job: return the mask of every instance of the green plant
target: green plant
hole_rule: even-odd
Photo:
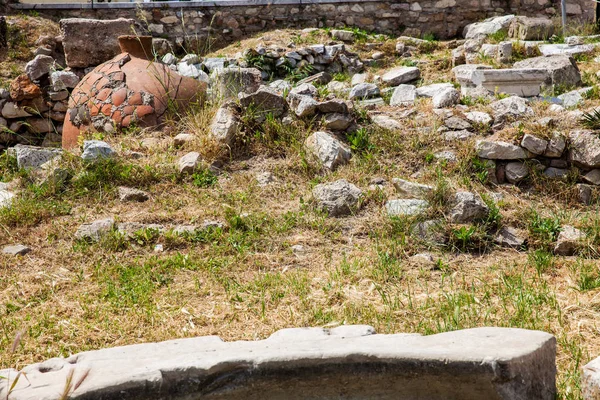
[[[529,218],[529,230],[532,238],[540,242],[541,246],[549,246],[557,237],[561,227],[559,219],[555,216],[546,218],[542,217],[534,210],[531,210]]]
[[[528,254],[528,261],[530,265],[533,265],[539,276],[550,269],[554,263],[554,257],[552,253],[544,249],[537,249]]]
[[[16,157],[12,156],[7,152],[2,153],[4,154],[0,154],[0,181],[10,181],[19,171]]]
[[[475,155],[471,160],[470,168],[474,177],[478,181],[483,184],[487,183],[489,179],[489,174],[493,167],[492,162],[480,158]]]
[[[491,43],[498,43],[504,41],[508,38],[508,31],[505,29],[501,29],[496,32],[488,35],[488,41]]]
[[[596,109],[594,109],[589,112],[584,112],[583,117],[582,115],[581,121],[582,125],[590,129],[596,130],[600,130],[600,110]]]
[[[209,169],[201,169],[201,170],[194,172],[192,175],[193,184],[198,187],[202,188],[206,188],[215,185],[218,181],[218,177]]]
[[[498,229],[501,225],[502,215],[498,206],[494,200],[490,196],[486,194],[482,194],[482,198],[487,206],[489,210],[488,214],[483,222],[487,228],[493,230]]]
[[[370,133],[367,128],[362,127],[356,130],[347,134],[347,138],[349,142],[351,149],[357,152],[365,152],[373,150],[374,148],[370,141]]]
[[[591,264],[585,263],[579,260],[577,261],[576,267],[579,271],[579,275],[577,279],[577,289],[582,292],[583,292],[599,288],[600,286],[600,275],[598,269]]]
[[[160,235],[160,230],[155,228],[145,228],[134,232],[132,236],[133,240],[140,246],[146,246],[154,244],[158,239]]]
[[[467,250],[473,246],[472,241],[475,235],[477,227],[473,226],[460,226],[459,228],[451,230],[451,242],[462,251]]]

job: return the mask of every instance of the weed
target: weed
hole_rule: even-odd
[[[505,41],[508,37],[508,31],[504,29],[501,29],[496,32],[488,35],[488,41],[491,43],[499,43]]]
[[[549,217],[545,218],[540,216],[535,210],[531,210],[529,217],[529,229],[532,239],[538,242],[541,246],[548,247],[555,241],[560,231],[561,225],[559,219],[556,217]]]
[[[370,133],[368,129],[363,127],[356,130],[347,134],[347,138],[349,142],[351,149],[359,153],[371,151],[375,148],[370,141]]]
[[[528,263],[534,267],[539,276],[546,272],[553,267],[554,263],[554,257],[552,253],[544,249],[536,249],[528,254]]]
[[[581,260],[578,260],[576,267],[579,271],[579,276],[577,280],[577,289],[582,292],[583,292],[599,288],[600,286],[600,275],[598,269],[591,264],[582,262]]]
[[[218,181],[218,177],[209,169],[201,169],[201,170],[194,172],[192,175],[193,184],[198,187],[202,188],[206,188],[215,185]]]
[[[471,159],[470,168],[472,175],[476,180],[482,184],[488,183],[490,171],[493,171],[493,163],[488,160],[482,159],[474,155]]]
[[[600,110],[596,109],[594,109],[589,112],[584,112],[584,113],[581,119],[581,124],[590,129],[596,130],[600,130]]]
[[[475,236],[477,228],[474,226],[461,226],[458,228],[451,229],[450,242],[461,251],[465,251],[473,247],[473,240]]]

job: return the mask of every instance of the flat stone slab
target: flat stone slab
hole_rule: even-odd
[[[555,398],[555,367],[556,339],[548,333],[511,328],[477,328],[425,336],[409,334],[376,334],[370,326],[341,326],[333,329],[311,328],[284,329],[261,341],[224,342],[216,336],[201,337],[104,349],[77,354],[65,359],[57,358],[23,368],[29,379],[20,379],[10,397],[14,400],[55,400],[63,390],[68,375],[72,370],[74,383],[89,370],[88,378],[70,395],[69,399],[267,399],[431,399],[474,399],[549,400]],[[0,375],[15,377],[16,370],[3,370]],[[0,397],[5,398],[7,385],[1,384]]]
[[[481,86],[493,92],[512,94],[519,96],[526,97],[539,96],[545,81],[549,79],[549,75],[548,71],[540,69],[481,69],[472,71],[472,82],[477,86]]]
[[[538,47],[542,55],[546,56],[553,55],[571,55],[580,54],[593,53],[596,48],[596,45],[592,44],[570,45],[568,44],[540,44]]]

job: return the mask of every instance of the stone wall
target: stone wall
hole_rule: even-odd
[[[556,16],[560,15],[560,3],[556,0],[439,0],[393,1],[367,0],[363,1],[313,0],[308,2],[297,0],[285,0],[275,3],[266,0],[242,1],[221,0],[212,2],[190,2],[140,3],[107,3],[87,4],[68,5],[30,4],[19,4],[14,6],[21,9],[34,8],[40,12],[57,18],[78,17],[102,19],[127,18],[138,18],[154,36],[168,38],[180,43],[186,39],[200,39],[200,42],[209,37],[220,42],[232,42],[248,35],[275,28],[334,27],[355,27],[381,33],[417,36],[432,34],[441,39],[460,36],[465,25],[491,16],[507,14]],[[566,8],[571,18],[591,22],[595,21],[595,3],[591,0],[569,0]]]

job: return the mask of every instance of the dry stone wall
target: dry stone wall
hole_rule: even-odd
[[[560,2],[548,0],[442,0],[341,2],[334,0],[304,2],[298,1],[270,2],[259,0],[251,3],[235,1],[164,3],[159,6],[149,3],[130,4],[118,3],[96,3],[93,10],[79,3],[77,8],[53,8],[49,5],[33,5],[46,15],[54,15],[61,18],[75,17],[100,19],[129,18],[138,18],[155,37],[167,38],[180,43],[186,40],[198,40],[202,43],[208,38],[223,42],[231,42],[248,35],[275,28],[331,27],[354,27],[387,34],[401,34],[418,37],[427,34],[433,34],[440,39],[459,36],[466,25],[492,16],[511,14],[554,17],[560,15]],[[567,9],[569,17],[591,22],[595,19],[595,3],[591,0],[568,0]],[[18,5],[24,8],[33,6],[29,5]]]

